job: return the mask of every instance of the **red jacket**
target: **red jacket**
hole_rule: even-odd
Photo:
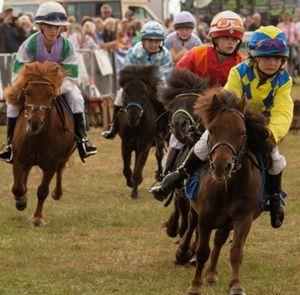
[[[186,68],[203,78],[207,78],[208,76],[209,85],[212,86],[216,85],[223,86],[226,84],[229,74],[230,69],[234,66],[245,60],[245,56],[239,52],[222,62],[218,62],[216,51],[214,47],[210,45],[202,45],[194,48],[189,51],[180,59],[176,65],[178,67]]]

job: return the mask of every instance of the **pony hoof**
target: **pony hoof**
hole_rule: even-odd
[[[193,287],[190,287],[187,291],[187,295],[201,295],[201,291],[197,288]]]
[[[243,288],[239,287],[238,288],[236,287],[234,288],[233,286],[230,290],[230,291],[229,295],[246,295],[246,294]]]
[[[61,199],[62,195],[62,193],[58,193],[56,192],[58,191],[54,190],[51,195],[53,199],[57,201]]]
[[[169,237],[173,238],[177,236],[178,234],[178,230],[176,229],[171,229],[168,227],[166,227],[166,232]]]
[[[176,254],[176,262],[174,262],[178,265],[183,265],[187,263],[189,263],[190,260],[192,256],[190,252],[189,254],[189,251],[184,251],[181,249],[177,249]]]
[[[130,199],[132,200],[136,200],[138,197],[138,193],[136,192],[131,192]]]
[[[22,211],[27,207],[27,201],[25,202],[16,202],[16,205],[15,203],[17,210]]]
[[[47,224],[44,220],[40,219],[36,219],[32,218],[31,221],[31,226],[34,228],[40,227],[45,225]]]
[[[216,273],[214,272],[210,272],[212,273],[208,273],[206,276],[206,283],[211,286],[214,286],[218,284],[219,280]]]
[[[133,182],[131,180],[127,180],[127,182],[126,183],[128,187],[133,188]]]

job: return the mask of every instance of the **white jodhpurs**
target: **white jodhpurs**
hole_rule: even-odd
[[[18,105],[14,105],[9,103],[7,103],[7,117],[10,118],[17,118],[19,114],[19,111],[20,109]]]
[[[174,149],[181,150],[184,146],[184,144],[177,140],[177,139],[172,133],[169,141],[169,147]]]
[[[62,84],[61,89],[62,94],[64,94],[68,104],[73,114],[78,113],[83,113],[84,111],[84,100],[80,90],[76,84],[72,81],[67,78],[65,79],[64,79]]]
[[[285,157],[279,153],[279,150],[277,144],[273,149],[271,153],[272,165],[269,169],[268,172],[270,175],[276,175],[282,172],[283,170],[287,165]]]
[[[120,107],[124,106],[123,105],[122,94],[123,96],[123,88],[120,88],[117,92],[116,97],[114,101],[114,105]]]
[[[209,153],[208,142],[209,131],[207,129],[202,135],[198,141],[196,143],[194,147],[194,152],[199,159],[203,161],[207,161],[209,157]]]

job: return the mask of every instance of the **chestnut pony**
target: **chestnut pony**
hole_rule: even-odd
[[[243,258],[243,248],[253,221],[259,215],[258,204],[259,199],[263,192],[262,182],[259,167],[254,156],[252,145],[258,149],[265,149],[266,142],[262,141],[259,148],[259,142],[251,144],[251,137],[248,132],[248,127],[252,124],[260,124],[266,129],[264,116],[246,108],[246,98],[239,99],[233,94],[219,88],[214,88],[200,96],[195,106],[195,112],[202,120],[205,127],[210,133],[208,141],[209,153],[209,168],[202,173],[197,199],[191,199],[191,205],[197,216],[198,246],[196,252],[196,271],[187,294],[201,294],[202,276],[205,264],[210,256],[210,262],[207,269],[206,280],[210,283],[217,283],[217,263],[221,248],[227,239],[230,232],[233,228],[233,238],[230,253],[231,273],[230,288],[229,295],[241,295],[245,294],[240,282],[240,269]],[[210,251],[209,241],[213,229],[216,229],[213,252]]]
[[[46,61],[45,63],[41,63],[37,62],[25,64],[14,84],[5,90],[5,97],[9,102],[20,105],[20,113],[17,121],[12,144],[13,152],[13,173],[14,179],[12,189],[16,202],[16,208],[19,210],[25,210],[27,203],[27,181],[30,170],[33,166],[39,166],[43,172],[42,182],[40,184],[37,191],[38,202],[36,210],[32,218],[32,224],[38,226],[43,224],[43,217],[42,212],[44,202],[49,192],[49,185],[56,172],[56,186],[51,196],[56,200],[60,199],[63,193],[62,182],[62,173],[66,163],[76,147],[74,136],[74,124],[71,112],[67,108],[60,98],[60,88],[64,75],[63,71],[59,65],[53,62]]]

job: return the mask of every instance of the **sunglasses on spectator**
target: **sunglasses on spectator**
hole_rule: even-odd
[[[261,51],[267,51],[273,48],[282,51],[286,50],[288,48],[287,44],[284,40],[279,38],[274,38],[276,39],[265,39],[260,41],[256,44],[255,49]]]

